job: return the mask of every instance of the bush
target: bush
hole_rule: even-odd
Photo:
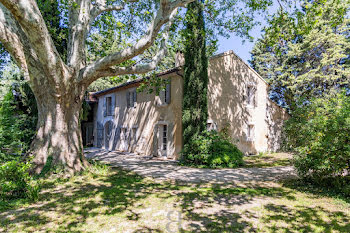
[[[27,151],[32,140],[32,138],[35,133],[37,118],[36,102],[29,99],[35,99],[30,91],[29,87],[24,84],[17,93],[20,93],[20,99],[16,99],[11,90],[6,94],[0,104],[0,163],[18,159],[21,155]]]
[[[182,157],[181,164],[186,165],[203,167],[216,168],[223,168],[227,167],[232,168],[240,166],[244,164],[243,159],[243,153],[234,145],[230,141],[224,134],[218,133],[214,131],[205,132],[200,135],[195,137],[188,143],[184,147],[182,153]]]
[[[3,199],[30,198],[28,199],[35,200],[38,198],[39,190],[39,186],[33,179],[29,174],[30,163],[19,162],[14,160],[14,161],[7,162],[0,166],[0,198]]]
[[[319,183],[329,183],[330,179],[332,183],[342,185],[345,176],[350,174],[350,98],[344,93],[321,99],[316,99],[307,104],[300,107],[294,112],[292,118],[286,122],[285,129],[286,132],[287,146],[295,152],[294,164],[300,177]]]

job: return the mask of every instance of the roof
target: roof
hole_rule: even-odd
[[[102,95],[108,94],[124,88],[128,86],[135,85],[140,83],[147,79],[151,78],[150,77],[146,77],[144,78],[140,78],[126,82],[122,84],[111,88],[96,92],[92,94],[94,97],[98,97]],[[157,77],[159,77],[170,74],[176,72],[180,70],[180,68],[173,68],[157,74]]]
[[[102,95],[108,94],[124,88],[127,87],[136,85],[142,82],[147,79],[151,78],[149,77],[145,77],[147,78],[139,78],[122,84],[111,88],[96,92],[92,94],[94,97],[98,97]],[[212,59],[219,58],[224,56],[233,55],[243,63],[249,69],[257,75],[263,82],[269,86],[269,84],[248,64],[237,55],[233,50],[231,50],[215,55],[209,58]],[[180,71],[182,67],[175,67],[177,68],[170,69],[163,72],[157,74],[157,77],[159,77],[176,72]]]

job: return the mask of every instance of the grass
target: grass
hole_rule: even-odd
[[[244,159],[245,163],[244,167],[256,167],[261,168],[268,167],[285,166],[289,166],[291,165],[291,161],[292,155],[287,153],[278,153],[266,154],[262,153],[262,154],[253,155],[245,156]]]
[[[293,180],[283,183],[262,183],[256,184],[248,183],[219,185],[211,184],[181,184],[173,182],[162,182],[148,178],[144,178],[133,173],[118,169],[111,169],[105,166],[99,167],[93,167],[90,171],[68,179],[54,178],[48,178],[42,181],[43,187],[38,203],[14,202],[3,205],[0,211],[0,232],[34,232],[38,231],[53,232],[350,232],[350,200],[340,197],[328,196],[312,188],[299,189]]]

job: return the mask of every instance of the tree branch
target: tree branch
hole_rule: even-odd
[[[35,0],[0,0],[3,5],[18,23],[20,25],[21,31],[25,33],[27,39],[30,44],[30,46],[34,51],[37,59],[45,70],[46,76],[57,77],[56,72],[58,68],[62,68],[64,64],[53,43],[50,35],[47,29],[46,25]]]
[[[168,0],[160,0],[160,6],[153,21],[150,25],[147,31],[143,37],[133,46],[112,54],[100,59],[81,70],[81,81],[89,83],[97,79],[97,76],[104,74],[108,74],[104,71],[113,71],[113,69],[117,69],[116,74],[120,73],[131,72],[137,72],[140,70],[148,70],[145,65],[142,65],[143,68],[139,67],[136,70],[136,67],[131,68],[127,69],[123,68],[110,68],[113,66],[117,65],[133,58],[144,52],[147,49],[152,46],[162,26],[172,20],[173,17],[175,17],[178,8],[184,6],[188,3],[195,1],[193,0],[178,0],[174,1]],[[148,67],[153,67],[150,63]]]
[[[37,63],[37,61],[33,58],[37,56],[29,49],[30,47],[26,37],[20,26],[12,16],[10,12],[0,3],[0,41],[4,46],[5,48],[10,54],[16,63],[23,73],[26,80],[29,80],[29,73],[28,69],[27,58],[31,58],[28,60]]]
[[[152,61],[146,64],[142,64],[136,65],[129,67],[111,67],[107,69],[100,71],[98,71],[94,77],[94,79],[97,79],[102,77],[115,76],[131,74],[143,74],[151,71],[155,69],[162,60],[167,54],[168,50],[167,48],[167,44],[169,39],[169,32],[174,19],[175,19],[176,11],[175,11],[171,17],[169,22],[164,30],[163,36],[161,44],[160,49],[157,54],[153,57]]]

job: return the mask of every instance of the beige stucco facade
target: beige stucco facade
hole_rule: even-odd
[[[158,75],[163,79],[170,80],[166,93],[162,93],[158,97],[155,92],[151,93],[145,91],[136,93],[136,89],[144,80],[138,80],[94,94],[99,103],[95,112],[94,146],[112,150],[133,152],[144,155],[162,156],[174,159],[179,158],[183,146],[182,137],[182,113],[183,81],[180,67]],[[208,97],[209,125],[220,131],[226,126],[235,144],[245,153],[254,153],[268,151],[275,151],[279,149],[281,132],[284,120],[288,118],[288,114],[268,98],[268,85],[260,76],[231,51],[217,56],[210,58]],[[249,93],[254,92],[254,101],[247,102],[247,91],[249,86]],[[128,97],[128,93],[135,93],[135,97]],[[110,112],[105,109],[113,108]],[[130,98],[133,98],[129,107]]]

